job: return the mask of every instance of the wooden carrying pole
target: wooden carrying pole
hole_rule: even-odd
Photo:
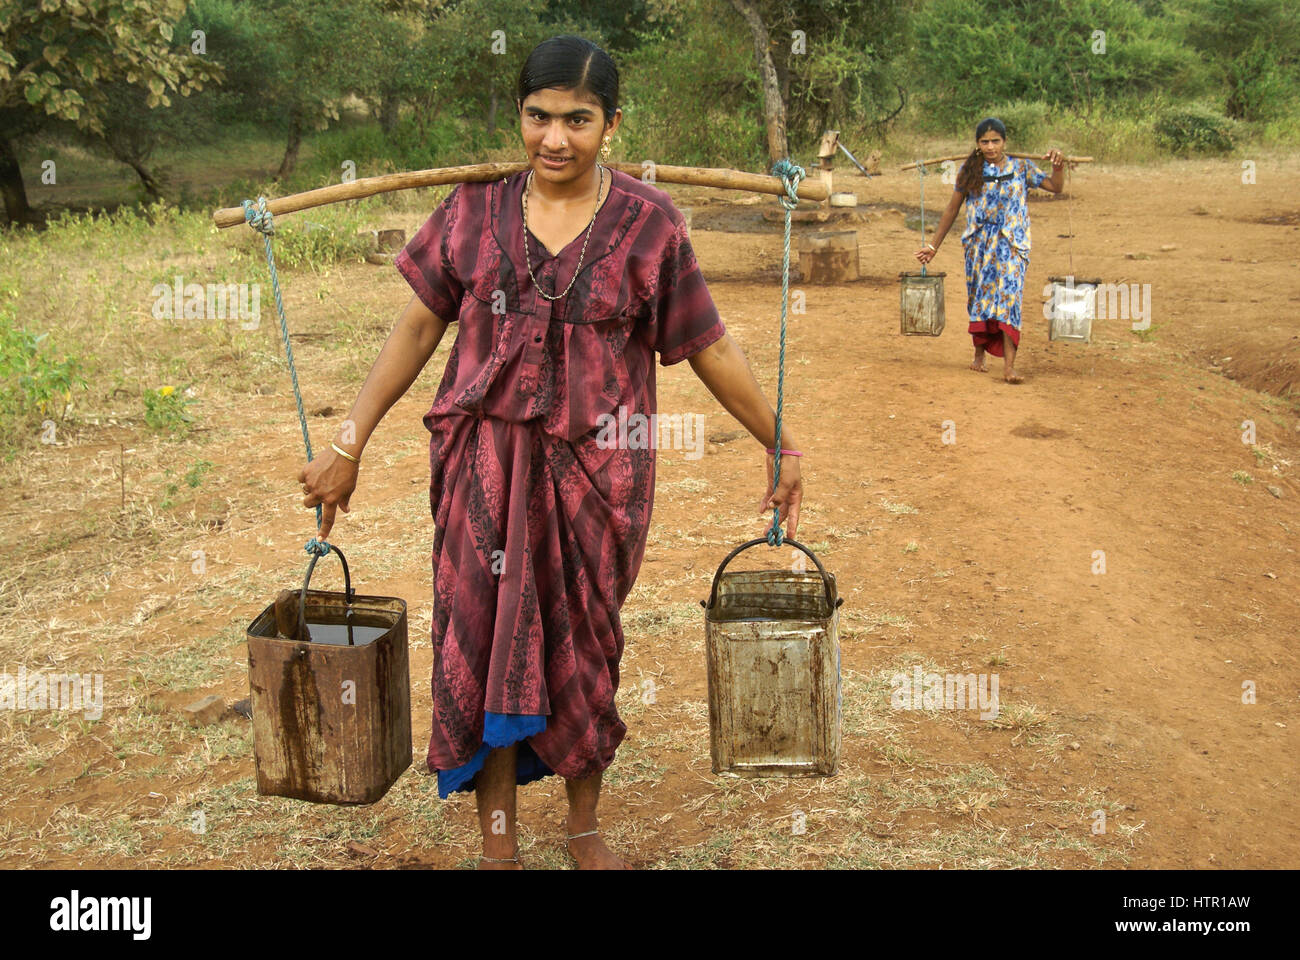
[[[970,154],[960,154],[951,156],[937,158],[921,161],[920,164],[914,162],[903,165],[899,169],[903,171],[914,169],[919,165],[930,165],[950,161],[965,160]],[[1034,154],[1009,152],[1005,155],[1014,158],[1020,158],[1036,160],[1045,160],[1044,154]],[[1086,163],[1093,162],[1093,156],[1067,156],[1063,159],[1068,163]]]
[[[393,174],[360,179],[347,183],[333,185],[268,201],[267,209],[276,216],[326,204],[366,197],[385,192],[452,183],[481,182],[504,178],[528,168],[526,161],[490,163]],[[741,190],[785,196],[784,183],[777,177],[725,169],[655,165],[654,172],[655,181]],[[217,210],[213,215],[214,224],[222,229],[246,222],[242,206]],[[825,184],[815,180],[802,180],[796,194],[802,199],[824,201],[830,193]],[[640,163],[613,163],[604,165],[639,178],[644,171]]]

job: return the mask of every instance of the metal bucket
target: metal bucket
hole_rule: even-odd
[[[839,760],[841,702],[838,609],[844,600],[837,597],[835,580],[811,551],[793,540],[784,541],[813,559],[818,574],[781,570],[723,572],[732,559],[747,548],[769,542],[758,538],[733,549],[718,568],[705,609],[712,770],[717,774],[736,777],[789,777],[834,775]]]
[[[903,335],[916,336],[941,336],[945,326],[944,293],[944,273],[902,272],[900,276],[900,331]]]
[[[1068,277],[1048,277],[1050,289],[1045,308],[1048,324],[1049,340],[1089,343],[1091,339],[1091,325],[1096,316],[1097,287],[1103,282],[1099,279],[1086,280]]]
[[[367,804],[379,800],[410,765],[412,757],[406,603],[400,598],[355,595],[345,559],[337,547],[330,546],[343,565],[346,589],[341,593],[307,589],[318,556],[312,556],[299,598],[300,623],[335,625],[335,630],[318,629],[317,637],[331,636],[334,642],[304,642],[277,636],[275,603],[270,604],[247,628],[251,700],[258,793],[340,805]]]

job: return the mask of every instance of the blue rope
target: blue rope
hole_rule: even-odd
[[[926,174],[924,163],[918,159],[918,171],[920,179],[920,228],[922,244],[923,249],[926,243],[925,236],[924,201],[924,178]],[[927,275],[926,263],[922,263],[922,267],[921,274],[923,277]]]
[[[242,204],[246,221],[252,228],[263,235],[267,262],[293,387],[300,424],[308,462],[312,462],[313,454],[291,346],[280,286],[272,249],[272,237],[274,233],[273,213],[267,208],[266,196],[260,196],[255,204],[249,200],[244,200]],[[331,545],[314,537],[305,544],[304,549],[311,554],[323,556],[329,553]],[[315,507],[318,531],[322,521],[322,506],[318,503]]]
[[[790,248],[792,213],[798,203],[797,189],[799,182],[807,175],[804,169],[786,158],[778,161],[772,168],[772,176],[782,178],[787,195],[779,198],[785,212],[781,310],[777,403],[775,413],[774,473],[773,491],[779,486],[781,470],[783,403],[783,388],[789,296]],[[784,536],[779,524],[779,507],[774,506],[772,524],[767,534],[768,544],[779,547],[784,541]]]

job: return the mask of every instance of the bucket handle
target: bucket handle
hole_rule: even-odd
[[[751,547],[761,544],[769,544],[765,537],[748,541],[731,551],[720,564],[713,580],[710,596],[707,601],[701,600],[701,606],[710,611],[716,604],[719,582],[726,567],[739,553]],[[813,560],[823,580],[827,601],[832,610],[843,604],[844,598],[833,599],[830,578],[820,560],[811,550],[794,540],[786,537],[783,542],[791,545],[802,551]]]
[[[322,554],[313,553],[308,565],[299,599],[299,623],[306,625],[305,606],[305,598],[315,565]],[[345,600],[349,607],[354,603],[355,594],[351,585],[348,564],[342,552],[336,545],[330,544],[328,552],[337,554],[342,565],[345,582]]]

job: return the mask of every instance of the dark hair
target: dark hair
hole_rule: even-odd
[[[520,71],[517,84],[517,98],[520,104],[531,94],[541,89],[554,88],[592,94],[601,102],[607,124],[613,121],[619,98],[619,74],[614,61],[603,49],[585,38],[574,35],[561,35],[543,41],[530,52]]]
[[[1006,128],[1000,120],[994,117],[987,117],[977,125],[975,136],[976,147],[964,162],[956,180],[956,188],[968,196],[974,196],[982,191],[983,183],[983,166],[982,155],[977,143],[984,134],[991,130],[997,133],[1006,140]]]

